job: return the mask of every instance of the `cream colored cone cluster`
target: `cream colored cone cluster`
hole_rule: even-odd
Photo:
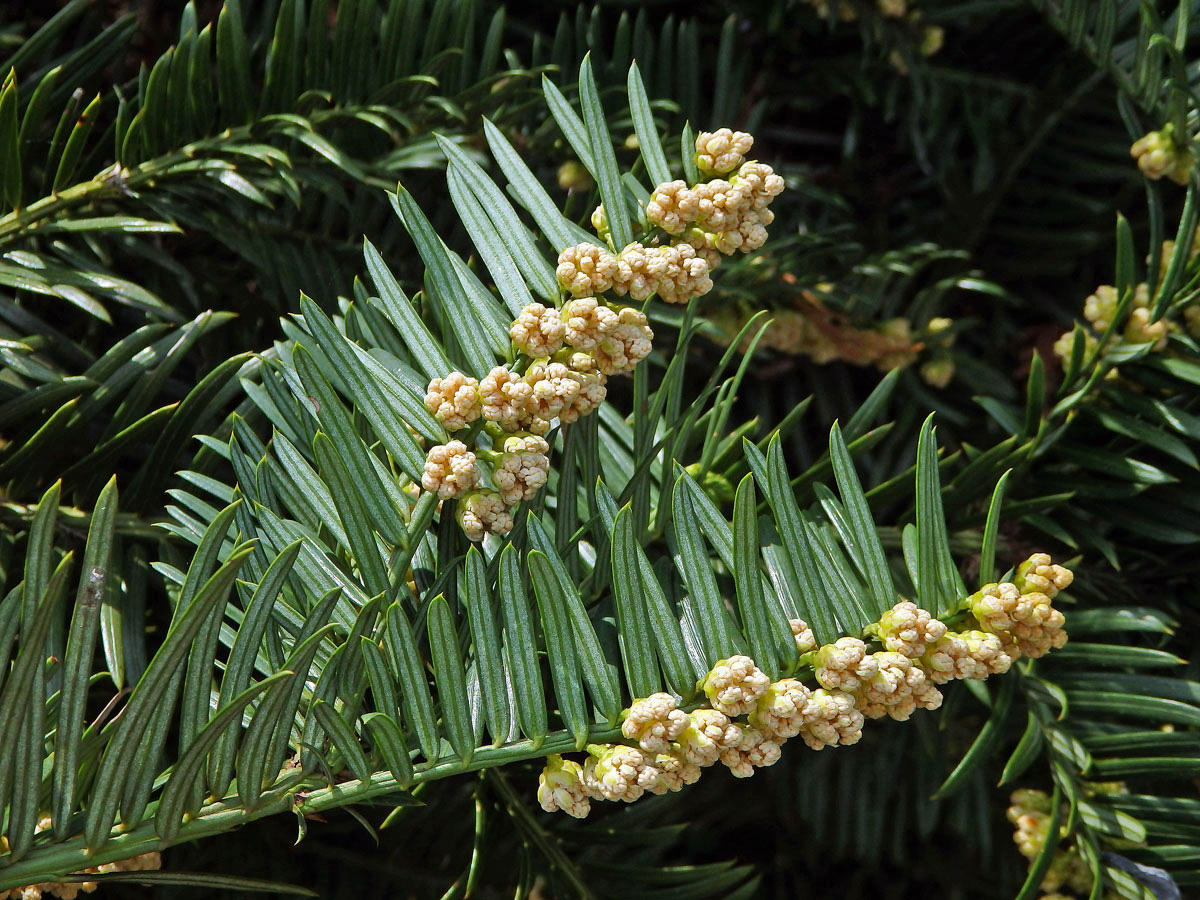
[[[1164,319],[1151,323],[1151,299],[1147,284],[1136,285],[1128,316],[1120,334],[1127,342],[1137,344],[1153,344],[1155,349],[1161,349],[1165,346],[1170,324]],[[1085,300],[1083,315],[1096,333],[1102,335],[1109,328],[1116,313],[1119,299],[1115,287],[1103,285]]]
[[[492,438],[493,448],[469,448],[463,440],[452,440],[429,449],[421,486],[443,499],[459,499],[458,521],[470,540],[482,540],[487,534],[506,535],[513,527],[512,507],[534,498],[549,480],[549,445],[544,438],[556,421],[567,425],[594,411],[606,399],[608,376],[629,372],[651,352],[653,333],[644,314],[634,308],[610,306],[592,295],[569,301],[562,309],[536,302],[525,306],[510,325],[510,335],[524,370],[508,365],[496,366],[481,380],[456,372],[431,380],[424,400],[427,408],[449,432],[470,428],[472,437],[483,423]],[[593,260],[603,251],[593,246],[594,254],[580,257]],[[486,486],[485,468],[494,488]]]
[[[1031,867],[1047,841],[1053,838],[1056,844],[1065,834],[1065,828],[1060,828],[1060,835],[1050,836],[1049,829],[1052,806],[1051,797],[1041,790],[1020,789],[1013,792],[1006,815],[1015,828],[1013,838],[1019,852],[1029,860]],[[1041,900],[1059,897],[1069,900],[1072,895],[1087,897],[1093,888],[1093,879],[1090,867],[1077,847],[1068,845],[1056,849],[1039,885],[1041,890],[1047,892]],[[1106,900],[1117,900],[1116,896],[1105,893]],[[1063,813],[1064,822],[1068,811],[1064,804]],[[1058,893],[1065,888],[1072,894]]]
[[[891,651],[884,651],[871,654],[875,661],[876,672],[863,681],[855,695],[857,708],[868,718],[879,718],[886,715],[898,721],[906,721],[916,709],[937,709],[942,703],[942,695],[921,665],[905,654]]]
[[[503,440],[501,452],[492,458],[492,479],[503,502],[510,507],[524,501],[532,499],[546,484],[549,472],[549,445],[544,438],[536,435],[512,435]]]
[[[571,349],[555,358],[564,358],[576,370],[588,372],[594,370],[602,375],[607,376],[631,372],[637,364],[648,356],[652,348],[653,332],[644,313],[632,307],[613,307],[594,297],[583,297],[568,301],[560,312],[565,327],[564,342]]]
[[[703,175],[714,176],[726,175],[742,165],[753,144],[753,137],[748,133],[739,131],[735,132],[728,128],[721,128],[714,132],[702,132],[696,137],[695,144],[696,149],[695,162],[698,169]]]
[[[770,685],[770,680],[755,664],[749,656],[735,655],[716,663],[702,682],[701,687],[713,708],[729,716],[736,716],[750,712]]]
[[[1178,184],[1186,185],[1195,163],[1187,149],[1178,145],[1174,139],[1174,129],[1170,124],[1160,130],[1151,132],[1134,142],[1130,149],[1130,155],[1136,159],[1138,167],[1148,178],[1156,180],[1166,177]]]
[[[785,187],[783,179],[768,165],[756,162],[740,162],[728,179],[717,178],[691,186],[680,180],[664,183],[655,188],[646,207],[647,218],[670,235],[704,253],[710,267],[715,267],[719,257],[708,253],[728,255],[738,251],[747,252],[760,248],[767,239],[767,227],[775,220],[769,206]],[[706,148],[717,140],[706,133],[697,138],[697,160],[731,158],[729,150],[713,158]]]
[[[1071,583],[1072,575],[1067,569],[1053,564],[1048,555],[1039,553],[1027,560],[1017,571],[1020,584],[1008,582],[986,585],[968,599],[968,607],[983,631],[992,633],[1000,639],[1004,653],[1014,660],[1021,656],[1036,658],[1066,644],[1065,616],[1051,604],[1053,597]],[[1037,587],[1045,587],[1050,593],[1043,592]]]
[[[1036,859],[1048,835],[1051,809],[1051,799],[1045,792],[1029,789],[1020,789],[1012,793],[1010,805],[1006,811],[1006,817],[1015,826],[1014,841],[1021,854],[1031,860]]]
[[[802,656],[815,648],[817,644],[815,637],[811,629],[805,621],[799,618],[789,619],[789,625],[795,641],[798,656]]]
[[[711,272],[724,254],[761,248],[774,215],[767,207],[784,188],[784,181],[767,165],[744,159],[754,143],[751,135],[724,128],[697,136],[695,161],[699,170],[712,180],[690,186],[682,180],[657,185],[646,208],[647,219],[665,233],[612,250],[600,243],[584,242],[560,250],[555,275],[562,288],[576,298],[595,298],[608,291],[640,302],[655,296],[669,303],[685,303],[712,290]],[[513,338],[519,346],[536,340],[541,323],[523,322]],[[591,221],[602,242],[609,239],[608,221],[602,205],[594,213]]]
[[[877,629],[878,637],[886,649],[915,659],[921,657],[927,649],[947,632],[946,625],[911,601],[902,601],[894,606],[880,618]]]
[[[431,379],[424,401],[427,409],[448,431],[456,431],[465,427],[479,418],[484,413],[479,392],[479,382],[474,378],[455,371],[444,377]]]
[[[830,690],[857,691],[865,680],[878,672],[878,662],[867,650],[867,646],[863,640],[855,637],[841,637],[831,644],[822,646],[816,651],[814,663],[814,675],[822,687]]]
[[[434,446],[428,453],[422,478],[423,490],[437,494],[441,500],[463,497],[477,485],[483,476],[477,461],[477,456],[460,440],[451,440],[447,444]]]
[[[590,801],[589,796],[583,784],[583,769],[577,762],[563,759],[560,755],[555,754],[548,757],[546,765],[539,778],[537,797],[542,809],[548,812],[562,811],[575,818],[585,818],[590,811]]]
[[[636,700],[626,712],[622,726],[622,733],[627,739],[635,741],[647,752],[657,753],[669,751],[672,742],[676,741],[691,724],[687,714],[677,708],[676,701],[671,694],[660,692],[643,699]]]
[[[539,302],[525,306],[510,327],[510,334],[513,344],[523,353],[533,358],[551,356],[562,347],[567,328],[558,310],[553,306],[547,307]]]
[[[1165,318],[1152,322],[1151,295],[1147,284],[1143,283],[1136,286],[1123,326],[1108,337],[1110,342],[1120,339],[1129,344],[1149,344],[1156,351],[1166,347],[1169,333],[1180,328],[1178,324]],[[1095,334],[1085,332],[1085,360],[1091,356],[1099,345],[1097,335],[1103,337],[1116,316],[1120,300],[1116,288],[1110,285],[1101,285],[1084,301],[1083,316]],[[1070,360],[1074,345],[1073,331],[1063,334],[1054,344],[1054,352],[1065,364]]]
[[[591,297],[609,291],[641,302],[655,295],[668,302],[683,303],[712,289],[710,260],[690,244],[682,243],[648,247],[640,242],[633,242],[614,254],[603,248],[586,242],[560,251],[556,273],[561,286],[575,297]]]
[[[591,745],[583,765],[567,765],[558,757],[550,756],[539,785],[539,800],[546,811],[562,810],[577,816],[585,815],[590,807],[583,799],[633,802],[647,793],[659,794],[677,790],[698,780],[702,769],[721,762],[738,778],[749,777],[756,768],[772,765],[780,759],[782,744],[791,736],[802,733],[811,747],[856,741],[861,730],[862,715],[854,709],[853,699],[834,697],[822,689],[812,693],[800,682],[789,678],[774,685],[749,657],[736,655],[719,661],[699,685],[713,705],[686,713],[678,708],[676,697],[660,692],[635,701],[623,714],[622,735],[630,744]],[[748,713],[748,721],[735,721],[734,717]]]
[[[477,490],[469,493],[460,501],[457,512],[459,524],[470,541],[482,541],[487,534],[503,535],[508,534],[514,526],[511,509],[499,492],[488,490]]]
[[[905,722],[917,709],[937,709],[943,701],[938,685],[960,678],[982,679],[1006,671],[1017,655],[1044,642],[1061,647],[1059,637],[1036,636],[1018,629],[1035,614],[1009,602],[1009,597],[1054,597],[1072,583],[1072,573],[1039,552],[1020,565],[1011,585],[989,587],[962,602],[955,614],[984,615],[979,628],[958,632],[910,601],[899,601],[863,632],[873,643],[848,635],[819,647],[811,629],[801,618],[788,620],[797,651],[795,675],[772,682],[750,657],[736,654],[719,660],[697,685],[708,705],[688,712],[679,709],[677,697],[662,691],[634,701],[623,714],[621,733],[628,744],[592,745],[583,764],[567,765],[551,756],[538,790],[543,808],[583,816],[590,807],[584,800],[635,800],[647,793],[674,791],[698,779],[702,769],[721,761],[739,779],[779,760],[784,743],[797,736],[812,750],[857,744],[867,719],[886,717]],[[1038,808],[1011,813],[1027,848],[1036,844],[1041,803],[1036,793],[1013,795]],[[1052,617],[1038,619],[1044,631],[1059,621]],[[1016,631],[994,631],[1003,625]]]
[[[985,679],[992,674],[1002,674],[1010,668],[1013,659],[1005,650],[1004,644],[996,634],[977,630],[969,630],[962,632],[949,632],[937,640],[922,656],[921,662],[933,684],[940,684],[957,679]]]

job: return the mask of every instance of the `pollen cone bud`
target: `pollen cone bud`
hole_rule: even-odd
[[[842,637],[833,643],[822,646],[817,652],[814,664],[814,673],[819,683],[825,688],[831,690],[838,689],[846,691],[854,691],[859,687],[862,679],[869,678],[877,671],[878,665],[876,660],[866,652],[866,645],[862,640],[852,637]]]
[[[444,445],[436,445],[428,453],[421,484],[425,490],[436,494],[443,500],[463,496],[477,484],[481,477],[481,472],[476,462],[476,455],[461,441],[453,440]]]
[[[483,412],[482,403],[479,393],[479,382],[474,378],[455,371],[442,378],[435,378],[430,381],[424,401],[426,407],[432,415],[440,421],[447,430],[456,431],[479,418]]]
[[[736,745],[721,750],[720,759],[731,771],[734,776],[740,778],[751,777],[755,768],[771,766],[781,758],[780,740],[751,725],[735,723],[734,727],[739,731],[740,739]]]
[[[901,653],[910,658],[918,658],[934,643],[947,632],[946,625],[911,601],[904,601],[895,605],[881,617],[877,627],[880,640],[889,651]]]
[[[467,494],[461,501],[458,508],[459,524],[470,541],[481,541],[486,534],[505,535],[512,530],[514,523],[511,512],[497,491],[479,490]]]
[[[740,734],[726,714],[714,709],[698,709],[689,714],[689,727],[678,737],[678,745],[682,756],[686,761],[702,767],[717,763],[721,750],[735,745],[742,739]]]
[[[626,738],[637,741],[644,750],[653,753],[666,752],[670,747],[691,724],[687,714],[677,708],[675,698],[669,694],[660,692],[643,699],[635,700],[626,714],[622,727],[622,733]]]
[[[723,175],[735,169],[742,164],[753,145],[753,136],[744,132],[735,132],[728,128],[721,128],[714,132],[700,132],[695,141],[696,152],[695,161],[698,169],[705,175]]]
[[[583,783],[583,769],[578,763],[564,759],[555,753],[547,758],[547,763],[540,776],[537,796],[542,809],[548,812],[562,811],[575,818],[585,818],[590,810],[590,801]]]
[[[701,683],[701,687],[714,709],[732,717],[750,712],[771,683],[769,677],[757,667],[751,658],[743,655],[736,655],[726,659],[719,660]]]
[[[513,344],[523,353],[534,358],[550,356],[557,352],[562,346],[566,329],[557,309],[538,303],[533,303],[524,307],[512,324],[510,334]]]

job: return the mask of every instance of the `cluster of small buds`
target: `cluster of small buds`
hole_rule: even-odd
[[[448,431],[460,430],[476,420],[483,414],[483,408],[477,379],[456,371],[442,378],[434,378],[430,381],[424,402],[427,409]]]
[[[616,324],[595,347],[592,354],[597,368],[602,374],[609,375],[631,372],[638,363],[648,356],[652,348],[653,332],[644,313],[631,307],[624,307],[619,310]]]
[[[1043,615],[1051,598],[1072,584],[1072,573],[1038,552],[1019,565],[1013,583],[987,586],[961,603],[958,612],[969,610],[984,630],[948,631],[945,624],[911,601],[900,600],[863,633],[884,647],[871,653],[865,640],[847,635],[819,648],[811,628],[801,619],[789,619],[801,672],[809,671],[821,687],[805,685],[800,673],[774,682],[746,655],[720,659],[697,685],[710,705],[685,714],[674,695],[660,692],[634,701],[623,714],[621,734],[630,744],[591,746],[582,770],[564,776],[561,762],[548,767],[541,784],[576,791],[552,802],[544,799],[550,788],[538,791],[545,809],[586,808],[578,798],[634,801],[644,794],[674,791],[699,779],[702,769],[720,761],[739,779],[779,760],[783,743],[798,736],[812,750],[857,744],[867,719],[908,720],[917,709],[937,710],[944,700],[938,686],[954,679],[981,679],[1005,672],[1018,655],[1036,656],[1065,642],[1061,613]],[[1042,792],[1017,792],[1009,816],[1018,826],[1018,842],[1033,848],[1050,807]],[[1118,790],[1121,786],[1097,785],[1096,790]]]
[[[479,392],[481,397],[483,418],[505,431],[512,432],[523,430],[533,398],[533,388],[505,365],[493,368],[479,383]]]
[[[770,685],[748,716],[748,723],[766,733],[782,738],[797,737],[805,723],[805,712],[811,698],[811,691],[799,679],[785,678]]]
[[[1065,619],[1062,613],[1051,605],[1051,597],[1035,589],[1025,594],[1015,583],[987,584],[968,599],[968,606],[983,630],[998,635],[1004,646],[1004,650],[1010,657],[1023,656],[1038,658],[1053,649],[1062,647],[1067,641],[1067,634],[1064,629]],[[1070,585],[1070,573],[1060,567],[1052,567],[1046,554],[1037,554],[1027,563],[1031,571],[1043,567],[1055,575],[1052,583],[1058,592],[1059,583]]]
[[[43,882],[10,889],[0,889],[0,900],[40,900],[44,897],[55,897],[64,900],[75,900],[81,894],[92,894],[98,889],[99,883],[95,881],[80,882]],[[77,870],[85,874],[106,874],[130,871],[150,871],[161,869],[161,854],[153,851],[112,862]],[[50,816],[42,816],[35,827],[37,834],[46,831],[53,826]],[[6,854],[9,848],[7,838],[0,836],[0,854]]]
[[[1013,581],[1022,594],[1038,592],[1052,599],[1072,584],[1074,577],[1072,572],[1064,567],[1053,563],[1050,556],[1045,553],[1035,553],[1019,566]]]
[[[692,784],[699,780],[701,773],[701,767],[684,759],[673,750],[655,753],[651,763],[658,772],[658,777],[647,789],[650,793],[659,795],[680,790],[686,785]]]
[[[536,435],[513,435],[505,438],[501,446],[501,452],[492,458],[492,478],[503,501],[510,506],[532,499],[546,484],[549,471],[549,446],[545,439]]]
[[[477,490],[469,493],[461,499],[458,508],[458,521],[470,541],[481,541],[486,534],[505,535],[512,531],[514,521],[510,509],[501,495],[495,491],[487,490]]]
[[[1006,811],[1006,817],[1015,826],[1014,841],[1022,855],[1032,860],[1038,856],[1048,835],[1051,809],[1051,798],[1042,791],[1027,789],[1019,789],[1011,795],[1011,804]]]
[[[742,225],[748,214],[765,212],[771,202],[783,189],[783,180],[766,165],[758,163],[743,163],[732,180],[716,179],[689,188],[683,181],[678,180],[656,187],[646,208],[647,217],[669,234],[686,236],[690,243],[692,227],[700,232],[727,235],[724,239],[715,237],[704,245],[728,254],[742,247],[742,239],[733,235],[742,235]],[[750,220],[751,225],[770,224],[771,218]]]
[[[1006,816],[1015,827],[1013,838],[1019,852],[1033,863],[1042,851],[1047,840],[1052,838],[1049,831],[1053,800],[1044,791],[1029,789],[1020,789],[1012,793]],[[1075,894],[1087,896],[1093,888],[1093,877],[1090,868],[1076,846],[1068,846],[1055,851],[1039,885],[1041,890],[1049,892],[1042,899],[1064,895],[1055,893],[1065,887]],[[1060,827],[1060,834],[1053,837],[1056,843],[1065,835],[1065,828]]]
[[[921,666],[908,656],[900,652],[885,651],[872,654],[877,664],[877,671],[865,681],[855,695],[858,709],[868,718],[879,718],[886,715],[898,721],[906,721],[917,708],[936,709],[942,704],[942,695]]]
[[[587,792],[592,798],[613,801],[634,802],[659,779],[660,771],[653,763],[654,758],[641,748],[619,745],[592,745],[588,747],[589,756],[583,767],[583,783]]]
[[[539,778],[537,797],[542,809],[548,812],[561,811],[575,818],[585,818],[590,811],[590,801],[588,793],[584,786],[583,769],[576,761],[564,760],[558,753],[548,756],[546,765]]]
[[[949,632],[937,640],[924,654],[920,660],[933,684],[940,684],[957,679],[983,680],[992,674],[1002,674],[1010,668],[1013,661],[998,635],[978,630],[970,630],[963,632]]]
[[[556,420],[567,425],[594,411],[605,399],[607,376],[631,370],[650,353],[653,334],[643,313],[633,308],[612,307],[591,296],[574,299],[561,309],[535,302],[524,307],[509,327],[515,349],[532,359],[522,375],[508,366],[496,366],[480,381],[457,372],[431,380],[424,403],[449,431],[460,430],[482,417],[496,447],[478,451],[490,467],[491,481],[497,490],[477,489],[485,481],[475,453],[459,440],[436,446],[428,454],[421,486],[443,499],[461,498],[458,514],[460,524],[470,540],[480,540],[487,534],[506,535],[513,527],[512,506],[531,499],[547,484],[550,466],[548,442],[544,438]],[[593,261],[605,252],[594,246],[573,258]]]
[[[578,297],[597,295],[612,288],[614,279],[617,273],[617,258],[606,249],[590,243],[583,243],[560,250],[556,274],[559,284],[566,290]]]
[[[840,690],[828,690],[822,688],[812,691],[804,712],[804,722],[799,735],[806,745],[815,750],[841,745],[852,745],[861,739],[864,716],[857,707],[853,695]]]
[[[1086,298],[1083,308],[1083,316],[1099,334],[1107,330],[1116,314],[1119,300],[1116,288],[1110,285],[1100,285],[1094,293]],[[1145,296],[1148,290],[1146,285],[1138,285],[1136,292]]]
[[[722,748],[720,752],[720,761],[727,766],[735,777],[742,778],[751,777],[755,768],[771,766],[781,758],[781,743],[771,735],[749,724],[735,723],[733,727],[739,732],[739,739],[735,744]]]
[[[868,679],[878,671],[878,662],[867,650],[867,646],[861,639],[853,637],[841,637],[833,643],[822,646],[813,655],[814,674],[821,686],[829,690],[856,691],[864,679]]]
[[[691,723],[688,715],[677,707],[675,698],[667,693],[660,692],[635,701],[625,713],[621,733],[628,739],[636,741],[646,752],[661,753],[669,750],[672,742],[677,741]]]
[[[651,352],[653,332],[644,313],[631,307],[612,307],[593,297],[585,297],[570,301],[562,308],[561,315],[565,328],[564,342],[575,351],[565,355],[567,363],[576,371],[589,372],[594,369],[604,376],[629,372]]]
[[[689,725],[679,737],[678,741],[682,758],[688,762],[701,767],[709,766],[717,762],[721,751],[740,742],[741,736],[728,716],[716,709],[702,708],[688,714]]]
[[[1127,342],[1137,344],[1151,343],[1159,350],[1165,346],[1170,324],[1165,319],[1151,323],[1150,295],[1148,285],[1143,283],[1136,286],[1131,303],[1130,311],[1121,335]],[[1097,334],[1102,334],[1109,328],[1116,313],[1119,301],[1115,287],[1103,285],[1085,300],[1083,314]]]
[[[523,378],[531,389],[531,402],[527,410],[527,418],[523,419],[531,432],[542,434],[549,430],[551,420],[558,418],[564,422],[570,422],[591,411],[604,400],[606,392],[604,376],[597,373],[584,373],[576,371],[565,364],[546,360],[542,360],[532,364]]]
[[[1187,184],[1195,162],[1187,148],[1179,146],[1175,140],[1173,126],[1169,123],[1163,129],[1151,132],[1134,142],[1130,149],[1130,155],[1136,159],[1138,167],[1146,177],[1156,180],[1166,177],[1181,185]]]
[[[902,601],[883,614],[876,626],[869,630],[877,633],[885,648],[914,659],[922,656],[928,648],[946,633],[948,626],[910,601]]]
[[[1125,340],[1134,344],[1152,344],[1154,350],[1162,350],[1167,344],[1167,337],[1170,330],[1171,323],[1164,319],[1151,322],[1152,311],[1146,306],[1135,306],[1130,312],[1123,333]]]
[[[743,655],[735,655],[718,661],[701,683],[701,687],[713,708],[731,717],[749,713],[770,686],[770,679],[754,662],[751,658]]]
[[[428,452],[421,484],[426,491],[437,494],[442,500],[463,497],[478,484],[483,475],[476,461],[476,454],[468,449],[462,441],[452,440],[446,444],[435,446]]]
[[[513,344],[523,353],[534,358],[551,356],[561,348],[567,331],[567,327],[556,308],[546,306],[540,303],[533,303],[524,307],[511,326],[510,333]]]
[[[815,637],[811,629],[803,619],[795,618],[788,621],[795,641],[798,655],[802,656],[816,648],[817,644]]]
[[[1053,346],[1053,352],[1063,362],[1064,368],[1070,361],[1074,353],[1076,338],[1076,334],[1074,330],[1065,332],[1058,338]],[[1093,357],[1099,348],[1099,341],[1090,333],[1083,331],[1082,336],[1083,349],[1081,358],[1084,362]]]
[[[1154,350],[1161,350],[1167,345],[1168,335],[1179,328],[1178,324],[1165,318],[1152,322],[1151,298],[1148,285],[1143,283],[1136,286],[1123,327],[1115,336],[1129,344],[1150,344]],[[1120,299],[1116,288],[1110,285],[1101,285],[1084,301],[1083,316],[1097,335],[1104,335],[1116,316]],[[1055,354],[1066,364],[1071,358],[1075,343],[1074,331],[1060,335],[1053,348]],[[1084,331],[1084,360],[1092,358],[1100,346],[1097,336]],[[1190,332],[1189,309],[1184,312],[1186,326]],[[1109,372],[1109,377],[1116,377],[1115,369]]]
[[[562,339],[573,348],[580,350],[590,350],[596,347],[608,333],[616,327],[619,313],[595,297],[582,297],[568,302],[559,313],[561,326],[563,326]],[[547,356],[551,353],[539,353],[532,356]]]
[[[643,301],[655,294],[668,303],[684,303],[711,290],[710,265],[706,258],[693,247],[687,244],[647,247],[635,241],[623,248],[616,258],[616,269],[611,285],[613,291],[622,296],[628,295],[634,301]]]
[[[728,128],[721,128],[714,132],[701,132],[695,139],[696,154],[695,159],[696,166],[702,174],[710,176],[726,174],[741,166],[753,145],[753,138],[750,134],[739,131],[735,132]]]

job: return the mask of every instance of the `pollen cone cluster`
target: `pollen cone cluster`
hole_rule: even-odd
[[[1168,334],[1179,329],[1179,324],[1164,318],[1152,322],[1152,299],[1148,284],[1137,284],[1130,299],[1122,327],[1106,335],[1105,348],[1111,347],[1118,340],[1131,345],[1148,344],[1156,351],[1166,347]],[[1084,360],[1093,355],[1116,318],[1120,303],[1117,289],[1110,285],[1100,285],[1084,302],[1082,314],[1090,329],[1084,332]],[[1067,365],[1074,351],[1075,331],[1067,331],[1054,344],[1054,353]]]
[[[488,534],[504,535],[513,528],[513,507],[534,498],[549,480],[551,447],[544,437],[557,424],[570,424],[594,411],[606,398],[608,377],[630,372],[651,352],[653,333],[643,312],[630,307],[611,305],[593,295],[569,300],[561,308],[534,302],[523,308],[509,328],[518,363],[494,367],[482,380],[457,371],[430,380],[424,406],[447,430],[464,436],[429,449],[421,486],[443,500],[458,499],[457,519],[470,540],[481,540]],[[481,431],[488,436],[490,447],[476,443]]]
[[[655,296],[669,303],[685,303],[712,290],[711,273],[724,255],[761,248],[774,215],[767,207],[784,188],[784,180],[767,165],[745,159],[754,144],[752,135],[723,128],[713,132],[703,132],[696,138],[694,162],[699,173],[710,180],[691,185],[680,179],[655,186],[645,210],[648,221],[662,232],[619,248],[611,248],[587,241],[561,250],[556,271],[559,286],[576,298],[595,298],[608,291],[639,302]],[[591,220],[602,242],[611,236],[603,205],[594,212]],[[521,327],[522,338],[536,328],[532,323]]]
[[[690,188],[682,182],[665,186],[663,198],[675,197],[684,203],[661,242],[657,236],[616,250],[588,241],[560,250],[556,279],[569,299],[527,304],[509,325],[515,361],[492,369],[482,378],[455,371],[430,380],[424,400],[427,410],[448,431],[463,434],[428,451],[420,486],[444,500],[458,500],[457,519],[471,541],[508,533],[513,528],[513,507],[534,498],[550,477],[549,444],[544,438],[556,425],[567,425],[595,411],[607,397],[607,378],[630,372],[651,353],[654,335],[644,311],[606,299],[606,292],[640,302],[656,296],[669,303],[684,303],[711,290],[710,272],[723,253],[760,247],[772,216],[767,207],[783,188],[783,180],[766,165],[744,160],[754,141],[749,134],[722,129],[696,138],[697,166],[708,175],[730,175]],[[608,235],[607,220],[601,207],[592,218],[599,234]],[[485,445],[477,442],[482,432],[489,437]]]
[[[979,628],[958,632],[911,601],[901,600],[863,631],[865,639],[848,635],[818,647],[811,628],[799,618],[789,621],[797,652],[794,674],[774,681],[748,656],[734,655],[717,661],[696,687],[701,706],[685,712],[674,694],[660,692],[634,701],[623,713],[621,735],[625,743],[589,745],[587,759],[572,763],[552,755],[542,775],[538,795],[543,809],[584,817],[595,800],[635,801],[645,795],[674,791],[699,779],[702,770],[720,762],[740,779],[780,760],[784,743],[798,737],[813,751],[858,743],[866,720],[887,717],[903,722],[919,709],[937,709],[943,701],[938,686],[956,678],[982,679],[1005,672],[1018,655],[1038,655],[1066,640],[1059,612],[1044,613],[1051,599],[1071,584],[1072,574],[1040,552],[1019,565],[1012,583],[988,586],[960,603],[951,615]],[[1045,836],[1038,831],[1046,819],[1021,811],[1017,837],[1024,853]]]

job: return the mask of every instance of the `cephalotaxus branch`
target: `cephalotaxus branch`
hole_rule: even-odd
[[[401,785],[389,771],[376,772],[367,780],[356,779],[331,785],[312,775],[285,768],[278,784],[262,796],[253,810],[243,806],[234,790],[227,798],[205,805],[195,817],[183,824],[173,841],[163,841],[156,832],[153,805],[143,821],[127,832],[117,828],[99,851],[89,852],[82,835],[60,844],[47,843],[34,849],[22,860],[0,869],[0,891],[46,881],[90,867],[116,861],[204,837],[225,833],[261,818],[290,811],[303,815],[330,810],[409,789],[410,785]],[[539,746],[528,740],[477,749],[468,765],[452,755],[414,768],[413,784],[422,783],[502,765],[543,758],[548,754],[577,750],[576,738],[564,731],[550,734]],[[620,728],[599,728],[589,733],[587,740],[602,742],[620,740]]]
[[[25,207],[0,217],[0,247],[66,212],[100,202],[128,196],[137,188],[148,187],[165,178],[181,177],[196,173],[195,165],[211,159],[225,148],[238,143],[263,139],[263,130],[270,130],[270,122],[260,120],[249,124],[225,129],[219,134],[190,143],[176,150],[127,168],[117,162],[108,166],[88,181],[80,182],[36,201]],[[314,133],[322,122],[369,110],[371,108],[354,106],[313,112],[307,120],[292,116],[285,124],[291,129],[298,129],[304,121]],[[369,176],[363,171],[351,173],[366,183],[382,188],[394,186],[394,182]],[[290,167],[290,160],[280,150],[281,156],[272,158],[272,164]],[[353,161],[347,159],[338,164],[344,167]]]

